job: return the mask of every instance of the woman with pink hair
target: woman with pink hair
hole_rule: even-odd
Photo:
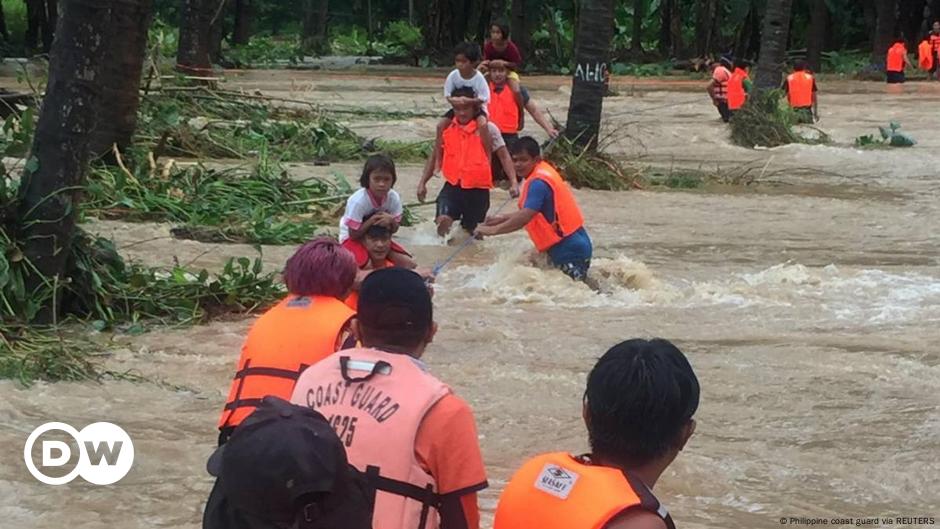
[[[349,332],[349,323],[355,313],[343,301],[351,292],[358,268],[353,255],[332,238],[320,237],[305,243],[287,261],[283,275],[289,293],[287,297],[260,317],[252,326],[243,347],[225,405],[218,424],[220,431],[219,444],[223,444],[237,425],[250,414],[265,396],[272,395],[289,400],[298,375],[306,368],[340,349]]]

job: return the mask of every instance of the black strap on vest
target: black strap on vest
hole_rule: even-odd
[[[243,407],[257,407],[261,402],[262,398],[254,398],[242,399],[241,394],[243,390],[245,381],[248,376],[267,376],[286,379],[296,381],[302,372],[310,366],[301,363],[297,370],[291,370],[278,368],[264,367],[252,367],[250,358],[245,361],[242,368],[234,375],[233,380],[237,380],[238,382],[234,399],[225,404],[224,409],[231,412],[224,422],[223,428],[227,426],[232,414],[237,409]]]
[[[628,483],[640,499],[641,503],[640,507],[645,510],[657,515],[661,517],[666,525],[667,529],[676,529],[670,514],[666,510],[648,487],[637,477],[630,472],[624,471],[623,474]]]
[[[375,503],[375,491],[381,491],[415,500],[422,504],[422,509],[418,529],[426,529],[428,516],[431,508],[440,510],[441,496],[433,491],[433,485],[430,484],[423,488],[410,483],[389,478],[380,475],[380,468],[376,466],[367,466],[364,475],[370,489],[370,498],[373,508]]]
[[[342,356],[340,359],[341,374],[344,380],[350,383],[355,383],[367,381],[383,371],[391,368],[391,364],[382,360],[375,363],[371,371],[366,375],[362,377],[349,377],[349,367],[348,365],[351,359],[347,356]]]

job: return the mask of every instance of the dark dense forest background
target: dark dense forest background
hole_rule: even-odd
[[[512,37],[526,55],[530,70],[569,73],[572,62],[580,8],[578,0],[301,0],[286,2],[279,0],[154,0],[155,31],[160,32],[168,55],[174,54],[182,12],[200,12],[212,22],[211,56],[213,63],[229,66],[299,61],[310,55],[372,55],[416,65],[446,64],[451,46],[465,39],[484,41],[491,21],[502,20],[511,25]],[[621,0],[614,3],[612,62],[616,73],[659,74],[676,64],[687,65],[690,60],[723,54],[755,59],[759,51],[762,23],[768,0]],[[892,38],[902,34],[912,48],[927,31],[933,20],[940,17],[940,0],[794,0],[787,47],[790,55],[808,58],[814,70],[847,73],[879,65]],[[0,29],[6,56],[48,51],[55,25],[58,0],[4,0]]]

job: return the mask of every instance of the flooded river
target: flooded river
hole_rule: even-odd
[[[513,470],[528,456],[547,450],[587,451],[579,409],[587,370],[608,347],[626,338],[661,336],[675,341],[690,359],[703,386],[697,433],[655,489],[682,528],[779,527],[781,517],[933,516],[940,524],[940,188],[937,184],[940,143],[930,106],[940,103],[940,86],[910,84],[904,94],[887,94],[880,84],[821,83],[822,127],[837,144],[753,150],[734,147],[698,85],[617,82],[618,96],[604,102],[614,151],[650,164],[728,171],[749,164],[757,167],[755,185],[683,192],[577,192],[597,251],[593,269],[606,292],[600,296],[556,273],[527,265],[524,233],[475,243],[442,273],[435,298],[440,334],[426,357],[434,371],[474,407],[491,486],[481,497],[488,528],[498,495]],[[215,424],[250,318],[184,329],[163,329],[139,336],[101,337],[115,343],[107,368],[135,371],[160,383],[125,382],[37,384],[27,390],[10,381],[0,382],[0,445],[7,456],[0,464],[0,528],[196,528],[212,481],[203,468],[215,442]],[[28,475],[21,458],[24,440],[33,428],[52,419],[78,426],[106,419],[127,429],[136,446],[135,468],[119,484],[98,488],[78,480],[64,487],[41,485]],[[441,109],[438,79],[254,71],[235,79],[243,88],[335,106],[357,106],[425,112]],[[114,237],[127,256],[150,263],[190,262],[216,268],[227,255],[253,255],[251,247],[170,240],[167,226],[99,221],[93,229]],[[895,119],[921,143],[911,150],[862,152],[849,147],[853,139]],[[353,116],[352,124],[362,135],[427,138],[435,118],[372,120]],[[447,255],[428,222],[403,230],[401,240],[427,265]],[[533,79],[534,96],[557,117],[565,116],[568,90],[562,78]],[[398,187],[406,201],[413,201],[419,166],[402,166]],[[359,168],[348,164],[319,169],[295,165],[297,174],[340,172],[354,179]],[[280,267],[293,248],[265,247],[265,262]],[[502,204],[506,192],[496,190],[492,203]],[[417,208],[427,221],[434,208]]]

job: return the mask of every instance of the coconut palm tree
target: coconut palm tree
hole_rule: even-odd
[[[148,31],[152,18],[152,0],[123,0],[113,3],[109,25],[111,43],[102,64],[100,77],[101,99],[108,103],[100,105],[97,125],[92,132],[89,147],[93,157],[108,153],[115,143],[122,150],[130,145],[132,136],[136,128],[140,83],[148,36]]]
[[[761,45],[755,81],[755,85],[760,89],[770,89],[780,86],[786,57],[786,48],[788,37],[793,0],[768,0],[765,13],[761,37]]]
[[[613,35],[614,5],[613,0],[582,0],[577,32],[572,90],[567,120],[566,136],[582,145],[596,146],[599,132],[603,100],[607,87],[608,65]]]

